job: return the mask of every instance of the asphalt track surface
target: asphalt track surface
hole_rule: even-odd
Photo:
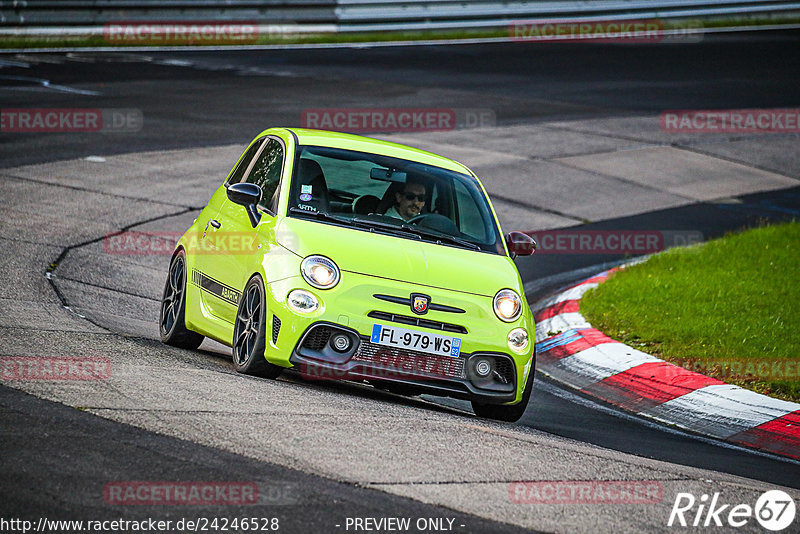
[[[636,147],[643,137],[638,120],[668,109],[797,107],[800,97],[797,33],[718,36],[692,45],[475,45],[303,51],[213,52],[0,56],[0,99],[3,108],[44,107],[134,108],[143,112],[145,126],[140,132],[108,134],[0,134],[0,168],[15,170],[4,176],[7,197],[17,208],[12,217],[23,218],[24,209],[37,210],[37,188],[16,187],[25,179],[40,183],[43,196],[50,177],[18,176],[15,169],[48,162],[55,175],[61,160],[167,150],[241,145],[270,125],[298,125],[302,109],[324,107],[431,107],[492,108],[500,133],[516,132],[546,122],[581,124],[585,130],[604,129],[609,137]],[[0,387],[2,431],[2,517],[98,517],[110,513],[95,497],[108,480],[205,480],[246,478],[284,489],[285,503],[263,503],[265,515],[279,509],[287,531],[333,531],[332,525],[346,516],[456,517],[471,532],[518,530],[511,526],[458,512],[458,501],[427,499],[445,508],[402,497],[405,491],[383,492],[331,476],[324,478],[252,457],[142,429],[79,412],[4,386]],[[561,438],[610,449],[610,459],[637,457],[723,473],[800,489],[799,465],[722,446],[646,424],[576,396],[542,380],[520,425],[560,443]],[[534,214],[539,204],[504,203],[531,215],[529,230],[573,225],[587,219],[589,229],[647,229],[700,231],[706,238],[762,222],[790,219],[800,214],[800,191],[796,185],[800,172],[797,136],[728,138],[721,144],[698,148],[788,180],[785,187],[770,186],[771,191],[742,193],[722,202],[693,202],[617,216],[613,205],[602,217],[558,209]],[[15,302],[15,293],[30,282],[22,267],[38,264],[33,293],[49,304],[58,300],[41,272],[66,249],[103,235],[74,229],[82,224],[76,206],[57,206],[64,214],[56,226],[21,229],[22,221],[4,222],[4,314],[2,355],[18,355],[24,350],[46,350],[84,334],[79,319],[30,314],[29,320],[11,318],[27,308]],[[347,402],[384,404],[408,417],[463,417],[459,403],[434,399],[406,400],[347,385],[313,385],[301,386],[333,403],[342,395]],[[570,280],[564,273],[621,259],[615,255],[551,254],[518,261],[531,300]],[[137,219],[135,205],[102,210],[114,229],[150,218],[166,217],[179,208],[188,210],[180,223],[190,221],[193,208],[201,207],[211,187],[182,196],[180,187],[165,193],[154,186],[152,195],[166,205]],[[142,335],[134,321],[127,331],[122,321],[89,314],[91,319],[144,345],[135,350],[178,358],[188,368],[223,368],[227,362],[212,348],[193,356],[178,356]],[[416,136],[418,144],[445,142],[470,146],[499,142],[465,130],[464,137]],[[127,507],[126,517],[186,515],[184,511]],[[73,193],[85,192],[92,203],[96,183],[90,181],[69,185]],[[149,196],[133,184],[115,185],[117,195]],[[566,479],[581,475],[582,469],[566,460],[560,474]],[[565,141],[560,158],[587,153]],[[581,191],[562,191],[564,205],[578,202]],[[647,516],[638,529],[658,529],[664,526]],[[94,353],[117,350],[112,343],[98,342]],[[221,515],[218,509],[192,510],[193,515]],[[590,531],[590,517],[574,528]],[[540,523],[542,530],[553,530],[553,521]],[[65,281],[60,290],[79,292]]]
[[[549,118],[579,118],[627,116],[670,109],[711,109],[796,106],[798,94],[796,63],[798,55],[796,33],[708,36],[703,43],[661,46],[521,43],[486,45],[368,48],[325,50],[278,50],[228,53],[212,52],[104,54],[87,52],[71,54],[73,62],[55,54],[2,56],[6,61],[32,65],[30,69],[9,65],[2,69],[3,106],[84,106],[140,109],[146,116],[144,129],[136,134],[95,137],[47,134],[3,137],[3,167],[85,156],[88,148],[103,154],[247,142],[268,124],[299,126],[301,110],[321,107],[444,106],[494,109],[499,125],[529,124]],[[68,89],[48,89],[31,80],[12,80],[12,76],[46,80]],[[76,84],[99,95],[76,95],[65,91]]]

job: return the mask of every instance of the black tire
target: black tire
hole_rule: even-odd
[[[234,333],[232,345],[232,357],[235,370],[240,373],[268,378],[276,378],[284,371],[282,367],[269,363],[265,358],[266,321],[267,315],[264,284],[259,276],[254,276],[247,284],[240,300],[234,327]]]
[[[475,414],[479,417],[507,422],[516,422],[521,418],[526,410],[533,388],[535,365],[535,354],[534,357],[534,362],[529,373],[528,379],[520,402],[513,405],[501,405],[483,404],[475,402],[471,403]]]
[[[185,323],[186,291],[186,259],[184,250],[180,250],[174,255],[170,265],[161,303],[159,322],[160,337],[163,343],[173,346],[192,350],[198,348],[205,336],[187,329]]]

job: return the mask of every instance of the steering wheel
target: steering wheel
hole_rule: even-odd
[[[420,214],[411,218],[406,221],[406,223],[411,224],[419,224],[419,222],[432,215],[434,214],[425,213],[424,214]]]
[[[425,213],[413,217],[407,221],[407,223],[421,226],[452,236],[459,236],[460,232],[455,223],[448,217],[440,214],[432,213]]]

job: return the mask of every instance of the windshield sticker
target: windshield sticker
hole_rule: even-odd
[[[313,197],[312,194],[308,193],[301,193],[299,197],[301,201],[306,201],[304,202],[311,201]]]
[[[311,194],[312,192],[312,185],[308,184],[303,184],[305,185],[301,185],[301,193],[306,194]]]
[[[317,212],[317,210],[314,206],[303,204],[299,204],[299,209],[312,212]]]

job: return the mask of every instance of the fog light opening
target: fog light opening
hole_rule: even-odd
[[[331,337],[330,342],[332,347],[339,352],[346,352],[350,349],[351,345],[351,341],[350,337],[345,334],[336,334]]]
[[[492,373],[493,367],[491,363],[488,359],[482,358],[477,360],[474,367],[476,375],[482,378],[488,377]]]

